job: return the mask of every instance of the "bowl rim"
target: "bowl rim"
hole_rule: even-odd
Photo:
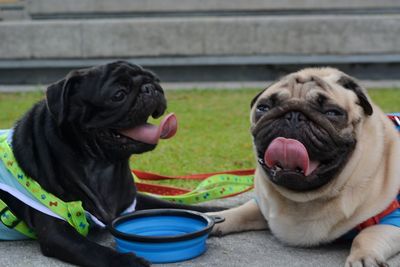
[[[177,209],[153,209],[149,210],[144,210],[136,211],[132,213],[120,216],[113,220],[109,228],[110,232],[114,237],[128,241],[142,242],[149,243],[162,243],[182,241],[190,240],[199,237],[206,235],[211,231],[215,223],[211,217],[196,211]],[[179,235],[169,236],[147,236],[132,234],[125,233],[116,229],[117,226],[131,219],[151,217],[154,216],[177,216],[196,219],[206,222],[206,226],[202,229],[194,232]]]

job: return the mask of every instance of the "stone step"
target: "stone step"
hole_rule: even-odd
[[[220,82],[216,81],[210,82],[165,82],[161,81],[161,85],[163,89],[168,91],[173,90],[184,90],[203,89],[209,90],[213,89],[228,90],[257,89],[261,90],[273,82],[268,80],[261,81],[238,81]],[[0,93],[30,92],[46,91],[47,84],[38,85],[26,84],[21,85],[21,84],[6,85],[0,84]],[[400,80],[359,80],[362,86],[367,89],[400,89]]]
[[[68,71],[72,69],[99,64],[117,59],[123,59],[152,68],[166,81],[186,81],[273,80],[278,76],[305,66],[319,65],[329,65],[340,66],[356,75],[369,76],[373,79],[398,79],[400,64],[400,15],[396,14],[384,15],[320,15],[308,16],[298,15],[276,16],[231,16],[181,17],[112,19],[40,20],[5,21],[0,23],[0,84],[48,83],[61,77]]]
[[[275,14],[298,13],[352,12],[368,12],[366,13],[393,12],[400,8],[400,2],[396,0],[337,0],[333,1],[329,0],[248,0],[244,1],[240,0],[140,0],[133,1],[129,0],[116,0],[112,1],[106,0],[32,0],[27,2],[28,11],[32,18],[37,19],[77,18],[81,17],[92,18],[100,17],[143,16],[174,16],[189,15],[187,16],[217,14],[221,15],[234,14]]]
[[[122,59],[141,64],[158,72],[164,81],[210,81],[273,80],[278,76],[305,66],[332,65],[342,67],[349,72],[374,79],[398,79],[400,64],[400,1],[396,0],[281,0],[250,0],[246,1],[232,0],[115,0],[0,0],[0,11],[16,9],[29,15],[18,18],[10,16],[0,23],[0,84],[47,83],[59,78],[72,69],[100,64],[117,59]]]
[[[315,16],[311,17],[299,16],[273,17],[269,16],[231,17],[161,18],[147,18],[98,20],[21,21],[0,23],[0,59],[59,59],[78,58],[82,59],[99,58],[158,57],[189,56],[223,56],[300,55],[400,54],[400,15],[369,15]]]
[[[167,58],[135,58],[125,59],[132,63],[139,64],[154,71],[163,82],[220,82],[271,81],[305,67],[329,66],[338,68],[347,73],[359,79],[365,79],[378,81],[385,80],[399,80],[400,66],[400,60],[398,55],[373,56],[367,55],[359,55],[340,58],[324,56],[297,56],[289,57],[281,56],[265,57],[258,59],[243,57],[194,57],[176,58],[172,62]],[[55,59],[53,60],[20,60],[0,61],[0,84],[35,84],[39,85],[51,83],[60,79],[72,70],[111,62],[114,59],[89,59],[71,60]]]
[[[0,0],[0,22],[6,20],[21,20],[30,19],[30,17],[27,12],[24,0]]]

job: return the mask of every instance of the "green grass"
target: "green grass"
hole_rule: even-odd
[[[253,90],[227,91],[203,90],[197,91],[176,91],[167,93],[169,104],[168,111],[175,112],[178,118],[179,131],[173,139],[161,141],[156,150],[139,157],[133,157],[134,167],[169,174],[182,174],[233,169],[252,168],[253,164],[252,148],[249,130],[249,103],[257,91]]]
[[[172,175],[219,171],[234,169],[253,168],[254,164],[251,141],[249,130],[249,102],[259,90],[251,89],[242,90],[196,90],[166,91],[169,105],[168,112],[174,112],[178,118],[179,129],[177,134],[174,138],[167,140],[162,140],[154,151],[138,156],[132,156],[132,168]],[[17,118],[21,116],[33,103],[43,98],[43,94],[39,92],[33,93],[7,94],[0,94],[0,128],[9,128]],[[372,99],[387,112],[400,111],[400,90],[396,89],[369,90]]]
[[[31,107],[34,103],[38,101],[44,97],[42,92],[38,91],[39,92],[19,93],[0,93],[0,129],[9,128],[14,124],[17,119]]]
[[[400,90],[398,89],[393,89],[389,90],[369,90],[369,94],[375,103],[383,109],[383,111],[388,112],[386,113],[393,112],[400,112]]]

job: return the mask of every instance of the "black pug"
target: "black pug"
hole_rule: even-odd
[[[166,109],[166,99],[157,77],[152,73],[137,65],[120,61],[96,67],[73,71],[60,81],[49,86],[46,92],[46,99],[39,102],[15,124],[11,146],[16,160],[24,173],[38,182],[44,190],[53,194],[65,202],[81,200],[84,209],[93,215],[97,220],[106,225],[136,202],[136,210],[152,208],[188,208],[199,211],[209,211],[213,208],[179,205],[154,199],[137,193],[128,161],[131,154],[139,154],[154,149],[159,138],[167,138],[174,134],[176,123],[171,116],[159,126],[150,125],[146,122],[150,116],[157,118],[163,115]],[[44,255],[82,266],[149,266],[148,262],[132,253],[124,254],[91,241],[79,233],[65,221],[40,212],[25,204],[9,193],[0,189],[0,199],[4,201],[15,215],[35,231],[41,250]]]

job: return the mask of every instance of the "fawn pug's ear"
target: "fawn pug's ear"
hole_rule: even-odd
[[[368,115],[372,115],[373,113],[373,109],[366,94],[366,92],[355,80],[350,77],[346,76],[341,76],[337,82],[340,85],[344,88],[353,91],[357,96],[359,100],[359,104],[363,109],[365,114]]]

